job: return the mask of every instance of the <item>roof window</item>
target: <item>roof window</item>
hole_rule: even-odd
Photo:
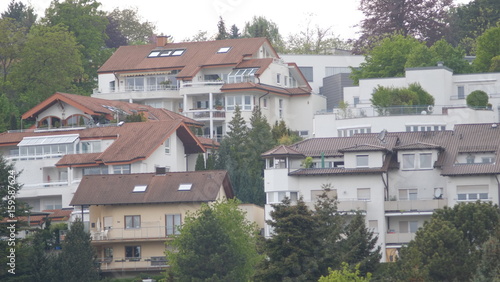
[[[163,57],[176,56],[180,56],[184,53],[186,49],[171,49],[167,50],[154,50],[149,53],[148,58]]]
[[[192,187],[192,183],[182,183],[184,184],[180,184],[178,190],[179,191],[190,191]]]
[[[138,193],[141,192],[145,192],[147,188],[147,185],[135,185],[133,191],[134,192]]]
[[[70,135],[55,135],[51,136],[29,137],[24,137],[20,143],[19,142],[18,146],[25,146],[42,145],[63,144],[68,144],[73,143],[79,138],[79,134],[72,134]]]
[[[219,53],[226,53],[232,48],[230,47],[222,47],[216,52]]]

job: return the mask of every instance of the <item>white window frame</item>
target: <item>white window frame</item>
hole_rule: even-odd
[[[369,167],[369,155],[356,155],[356,167],[361,168]]]
[[[181,218],[182,220],[181,214],[166,214],[165,217],[166,226],[166,230],[165,231],[167,236],[170,235],[179,235],[180,233],[179,227],[183,224],[182,223]]]
[[[401,167],[402,170],[429,170],[433,169],[433,154],[429,152],[424,152],[426,153],[410,153],[402,154]],[[429,166],[423,166],[424,163],[423,160],[424,157],[429,157],[430,159],[430,164],[427,165]],[[408,158],[412,158],[411,160]]]
[[[277,204],[282,202],[286,197],[290,199],[292,203],[297,201],[300,195],[298,191],[273,191],[271,192],[267,192],[267,204]]]
[[[165,155],[166,154],[170,154],[171,152],[171,145],[170,138],[171,137],[167,138],[164,144]]]
[[[229,95],[231,96],[226,96],[226,111],[234,111],[237,105],[240,109],[242,111],[251,111],[253,108],[253,96],[251,95]]]

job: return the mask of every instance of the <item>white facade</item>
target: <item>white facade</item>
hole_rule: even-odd
[[[338,108],[314,115],[314,137],[321,137],[350,136],[357,133],[376,133],[385,129],[389,131],[413,131],[450,130],[455,124],[472,123],[499,122],[500,118],[498,109],[500,105],[500,73],[490,73],[454,75],[450,69],[441,66],[437,67],[415,68],[407,69],[404,77],[391,78],[361,79],[358,86],[344,88],[344,100],[348,103],[349,107],[342,109]],[[370,100],[375,88],[379,86],[390,87],[407,87],[413,83],[418,83],[425,90],[435,98],[435,105],[430,107],[410,109],[397,107],[391,108],[391,113],[380,114],[371,104]],[[483,90],[489,95],[489,102],[492,106],[488,109],[471,109],[466,106],[466,96],[475,90]]]
[[[303,72],[307,72],[307,79],[312,88],[314,93],[320,93],[320,88],[323,84],[323,78],[339,73],[351,73],[350,67],[358,68],[365,60],[365,57],[360,55],[310,55],[288,54],[279,55],[284,61],[296,63]]]

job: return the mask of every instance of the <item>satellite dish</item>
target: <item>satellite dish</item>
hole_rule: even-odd
[[[435,190],[434,197],[437,199],[441,199],[443,195],[442,190],[442,188],[436,188]]]
[[[381,141],[384,141],[386,133],[388,132],[386,131],[388,130],[384,129],[378,134],[377,138]]]

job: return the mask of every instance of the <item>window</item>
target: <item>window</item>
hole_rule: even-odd
[[[287,196],[292,202],[298,201],[297,200],[299,196],[299,193],[294,191],[289,192],[285,191],[281,191],[279,192],[268,192],[267,195],[267,203],[270,204],[274,203],[278,203],[282,202]]]
[[[126,80],[126,86],[125,86],[127,91],[143,91],[144,89],[144,77],[127,77]]]
[[[112,260],[113,256],[113,248],[111,247],[105,247],[104,250],[104,258],[111,258]]]
[[[356,134],[363,133],[371,133],[371,127],[363,127],[361,128],[342,129],[339,129],[338,132],[338,136],[341,137],[347,137],[352,136]]]
[[[181,224],[181,214],[167,214],[166,217],[166,235],[179,235],[180,233],[179,228]]]
[[[418,229],[418,221],[399,221],[399,232],[402,233],[415,233]]]
[[[402,169],[404,170],[417,169],[432,169],[433,164],[432,163],[432,153],[422,153],[418,154],[403,154],[402,157],[403,158],[402,163]]]
[[[357,191],[357,199],[360,200],[370,200],[371,197],[370,192],[370,188],[358,188]]]
[[[131,168],[130,164],[125,164],[127,165],[113,165],[113,174],[130,174],[131,172]]]
[[[354,106],[355,106],[360,103],[360,98],[358,97],[353,97],[354,101],[353,100]]]
[[[178,191],[190,191],[192,187],[192,183],[183,183],[185,184],[180,184],[178,188]]]
[[[141,247],[139,246],[125,246],[125,255],[126,259],[132,260],[136,259],[140,259],[141,255]]]
[[[157,256],[155,257],[151,257],[151,266],[166,266],[167,264],[167,260],[165,256]]]
[[[279,118],[282,119],[283,119],[283,99],[279,99],[278,104],[279,114]]]
[[[243,95],[245,96],[227,96],[226,99],[226,110],[231,111],[235,110],[236,106],[238,106],[242,110],[252,110],[252,96],[248,95]]]
[[[226,53],[232,48],[230,47],[222,47],[216,52],[219,53]]]
[[[340,73],[351,73],[351,69],[348,67],[325,67],[325,76],[329,76]]]
[[[133,191],[133,192],[138,193],[145,192],[147,188],[147,185],[135,185]]]
[[[464,185],[460,186],[457,186],[457,200],[460,201],[469,201],[486,200],[490,199],[488,194],[489,190],[489,186],[487,185]]]
[[[300,70],[308,82],[313,82],[313,67],[299,67]]]
[[[165,153],[166,154],[170,154],[170,138],[167,138],[164,145]]]
[[[493,157],[482,157],[481,160],[482,158],[482,163],[487,163],[491,164],[495,162],[495,158]]]
[[[140,215],[136,215],[132,216],[125,216],[125,229],[136,229],[140,228],[141,224],[140,219]]]
[[[419,154],[420,158],[420,166],[419,166],[421,169],[430,168],[428,169],[432,168],[432,154],[430,153],[422,153],[424,154]]]
[[[96,167],[89,167],[83,168],[83,175],[97,175],[108,174],[108,166],[98,166]]]
[[[281,84],[281,74],[277,74],[276,76],[276,80],[277,84]]]
[[[356,167],[368,167],[368,155],[357,155],[356,158]]]
[[[399,200],[417,200],[418,196],[418,190],[416,189],[399,189]]]
[[[427,131],[444,131],[446,130],[446,126],[444,125],[407,125],[406,127],[406,131],[408,132]]]
[[[184,53],[185,49],[177,49],[179,50],[174,50],[171,54],[171,56],[180,56]]]
[[[403,154],[403,169],[414,169],[415,167],[415,155],[413,154]]]
[[[111,229],[113,225],[113,221],[112,217],[106,216],[104,218],[103,216],[104,229],[107,230]]]
[[[250,82],[254,82],[254,76],[258,69],[259,68],[247,68],[243,69],[233,69],[228,75],[228,83],[233,83]]]
[[[267,108],[267,98],[264,98],[263,101],[263,108]]]
[[[473,164],[475,161],[475,156],[470,154],[466,157],[466,163],[469,164]]]
[[[457,95],[458,99],[465,99],[465,93],[464,86],[458,86],[457,91]]]

